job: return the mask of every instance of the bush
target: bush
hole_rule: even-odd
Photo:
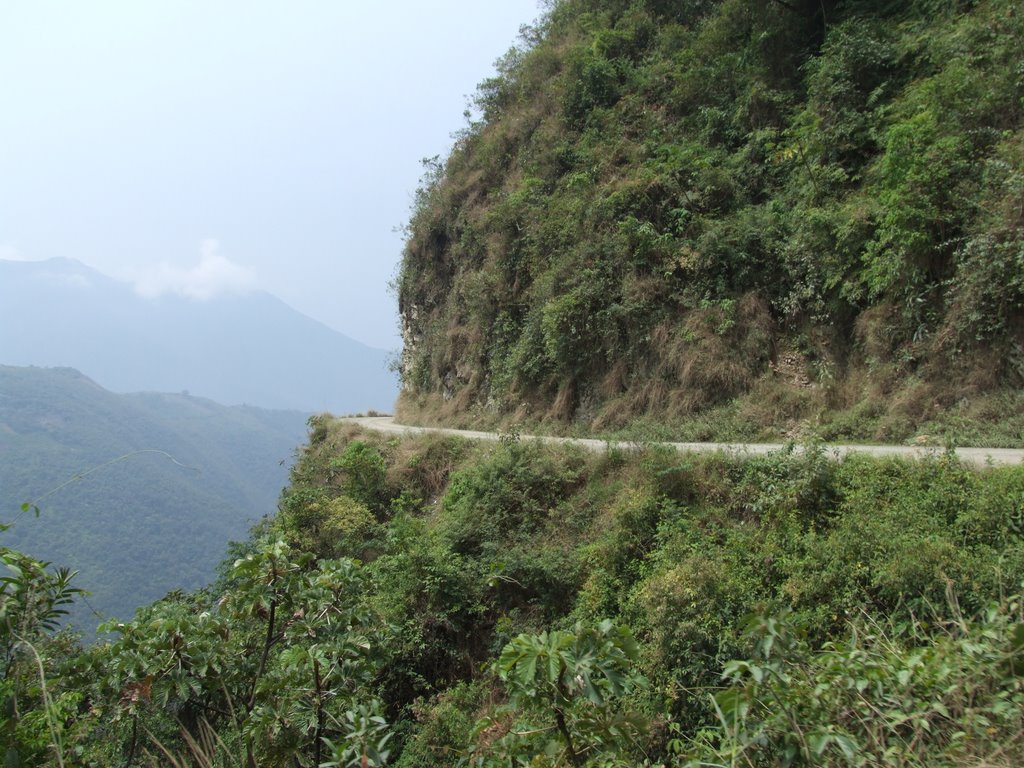
[[[497,554],[512,541],[521,541],[537,530],[580,478],[582,464],[581,455],[557,456],[539,444],[509,442],[499,447],[487,458],[474,466],[454,473],[443,501],[443,514],[438,530],[458,553],[479,554],[484,547]]]
[[[729,662],[722,673],[728,687],[712,695],[719,725],[703,730],[691,744],[682,747],[692,765],[721,764],[846,766],[881,765],[956,767],[971,764],[1014,765],[1024,759],[1020,737],[1024,724],[1024,688],[1018,667],[1024,653],[1024,625],[1020,597],[1012,597],[974,617],[945,623],[937,633],[920,620],[897,624],[876,623],[863,616],[850,623],[846,639],[831,641],[816,651],[802,638],[799,627],[784,617],[753,617],[748,626],[757,651],[753,657]]]

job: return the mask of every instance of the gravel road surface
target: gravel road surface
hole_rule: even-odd
[[[407,426],[395,422],[392,416],[376,417],[346,417],[342,419],[370,429],[391,434],[413,434],[432,433],[452,435],[474,440],[497,441],[500,433],[432,427]],[[944,448],[921,446],[825,444],[826,451],[837,458],[853,453],[863,453],[878,456],[899,456],[913,458],[921,458],[942,453]],[[671,442],[658,444],[674,448],[681,452],[723,452],[738,455],[758,455],[783,450],[787,445],[780,443],[680,443]],[[1021,464],[1024,460],[1024,449],[957,447],[955,453],[961,461],[978,467]],[[537,440],[547,443],[570,443],[598,452],[605,451],[611,446],[621,449],[641,448],[644,444],[622,441],[526,435],[522,433],[521,440]],[[804,449],[798,444],[793,447],[798,452]]]

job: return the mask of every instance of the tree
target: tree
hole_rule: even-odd
[[[572,631],[555,631],[520,635],[507,644],[494,667],[509,696],[509,704],[498,712],[496,717],[482,720],[477,726],[478,733],[495,728],[507,729],[505,735],[496,743],[497,755],[481,749],[477,755],[476,765],[528,765],[540,754],[550,766],[583,766],[599,755],[605,759],[614,759],[625,753],[647,726],[646,720],[638,713],[629,711],[621,699],[634,689],[646,685],[646,680],[634,670],[639,648],[628,628],[606,620],[591,628],[577,627]]]
[[[71,585],[75,573],[66,568],[50,569],[50,563],[36,560],[23,553],[0,546],[0,565],[5,570],[0,577],[0,734],[6,744],[5,765],[21,765],[30,757],[44,752],[51,747],[56,750],[58,763],[62,765],[61,726],[63,712],[77,702],[75,694],[65,693],[55,699],[47,687],[46,663],[50,636],[59,628],[59,618],[67,613],[66,607],[81,590]],[[0,534],[8,529],[10,525],[0,524]],[[24,504],[21,511],[28,512],[31,505]]]

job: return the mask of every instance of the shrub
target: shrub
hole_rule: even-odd
[[[754,657],[729,661],[721,674],[728,687],[712,695],[719,723],[703,731],[685,748],[692,765],[721,764],[841,766],[882,765],[957,767],[968,764],[1013,765],[1024,759],[1020,738],[1024,723],[1024,691],[1018,667],[1024,648],[1024,625],[1019,596],[991,606],[977,617],[945,623],[937,633],[918,619],[904,624],[876,623],[864,616],[850,622],[846,639],[832,641],[817,650],[807,644],[796,625],[784,617],[753,616],[748,626],[757,650]]]

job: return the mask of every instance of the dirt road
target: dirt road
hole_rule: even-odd
[[[453,435],[475,440],[498,441],[499,433],[431,427],[419,427],[402,425],[395,422],[393,417],[346,417],[343,419],[377,431],[394,434],[410,434],[433,433]],[[943,452],[942,448],[919,446],[845,445],[825,445],[826,451],[837,458],[853,453],[863,453],[878,456],[899,456],[913,458],[921,458]],[[724,452],[739,455],[757,455],[782,450],[787,446],[780,443],[677,443],[658,443],[673,448],[681,452]],[[1024,449],[976,448],[957,448],[955,453],[961,461],[978,467],[1021,464],[1024,460]],[[633,442],[528,435],[522,434],[520,440],[539,440],[546,443],[571,443],[596,452],[606,451],[610,445],[627,450],[641,445]],[[804,449],[797,444],[793,450],[800,451]]]

